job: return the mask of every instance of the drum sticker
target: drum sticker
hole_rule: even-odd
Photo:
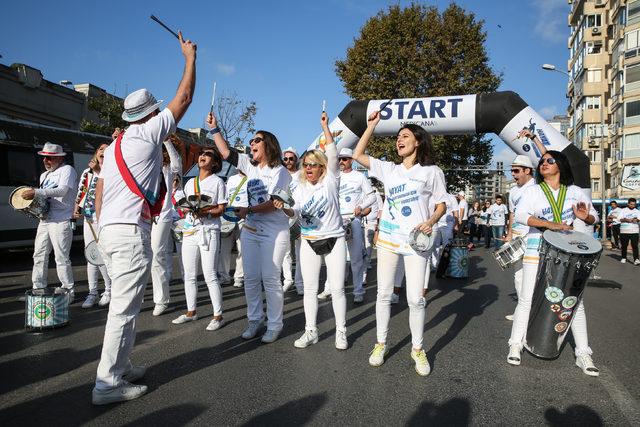
[[[562,306],[567,309],[571,309],[572,308],[576,305],[577,301],[577,297],[573,296],[569,296],[562,301]]]
[[[565,321],[569,319],[570,318],[572,314],[572,310],[566,309],[564,310],[563,310],[558,314],[558,318],[562,321]]]
[[[557,313],[560,311],[561,307],[559,304],[552,304],[550,307],[552,312]]]
[[[568,326],[567,322],[560,322],[555,325],[554,330],[558,333],[562,333],[566,330]]]
[[[41,321],[45,321],[53,316],[54,310],[54,306],[50,303],[46,302],[42,302],[34,306],[33,311],[35,318]]]
[[[545,291],[545,295],[547,299],[547,300],[553,303],[557,303],[561,301],[564,297],[563,291],[556,287],[548,287]]]

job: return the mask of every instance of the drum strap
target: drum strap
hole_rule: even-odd
[[[199,196],[200,196],[200,183],[199,176],[196,176],[194,180],[194,195]]]
[[[546,182],[542,182],[540,186],[548,201],[551,207],[553,215],[553,222],[558,223],[562,223],[562,212],[567,191],[567,187],[564,185],[560,185],[557,201],[554,197],[550,188]]]
[[[229,206],[231,206],[237,195],[244,184],[246,182],[247,178],[248,177],[244,176],[237,187],[230,200],[229,201]]]

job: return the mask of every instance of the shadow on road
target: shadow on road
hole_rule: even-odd
[[[549,408],[544,412],[545,420],[553,427],[582,426],[603,426],[604,424],[602,419],[599,414],[589,407],[582,405],[572,405],[567,408],[565,412],[561,412],[555,408]]]
[[[326,393],[318,393],[293,401],[287,403],[273,410],[261,414],[254,417],[244,424],[244,427],[269,425],[288,426],[296,426],[303,425],[311,421],[313,415],[317,412],[324,406],[328,399]]]
[[[434,404],[433,402],[423,402],[412,416],[407,424],[409,426],[426,426],[430,425],[437,426],[466,426],[470,424],[470,405],[468,400],[459,398],[454,398],[445,402],[441,405]]]
[[[164,408],[149,414],[144,415],[137,419],[129,423],[122,425],[126,427],[159,425],[166,426],[180,426],[188,424],[191,421],[195,419],[207,409],[207,407],[202,405],[186,404],[181,404]]]

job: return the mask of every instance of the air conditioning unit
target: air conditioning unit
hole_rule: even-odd
[[[600,28],[599,27],[595,27],[593,28],[592,29],[592,35],[597,35],[601,34]]]
[[[603,6],[605,2],[605,0],[595,0],[595,4],[596,8],[598,6]]]

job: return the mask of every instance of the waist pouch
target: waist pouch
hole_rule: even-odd
[[[307,240],[307,242],[313,250],[317,255],[324,255],[329,254],[332,250],[338,238],[334,237],[333,238],[329,238],[317,240]]]

